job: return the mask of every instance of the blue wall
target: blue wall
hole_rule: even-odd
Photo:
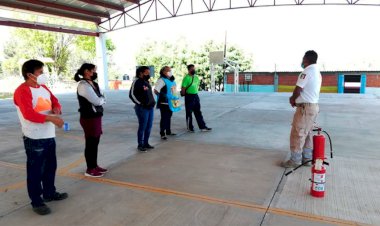
[[[239,92],[275,92],[275,86],[273,85],[239,85]],[[234,92],[234,85],[232,84],[225,84],[224,87],[224,92]]]

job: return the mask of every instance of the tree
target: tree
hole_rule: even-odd
[[[154,42],[146,44],[137,55],[136,58],[138,65],[143,65],[154,66],[156,69],[155,79],[159,78],[158,71],[162,67],[167,65],[173,67],[174,73],[176,75],[180,75],[178,80],[182,80],[183,76],[187,73],[186,65],[191,64],[196,65],[197,70],[197,74],[201,79],[201,89],[208,90],[211,86],[211,81],[209,57],[209,53],[213,51],[220,51],[224,49],[224,45],[220,43],[216,43],[213,41],[208,41],[197,49],[189,50],[186,40],[182,38],[173,44],[166,42]],[[245,54],[242,50],[235,46],[231,46],[227,48],[227,58],[239,64],[240,71],[246,71],[251,70],[252,62],[252,56]],[[223,91],[224,75],[223,65],[215,65],[215,76],[216,87],[218,91]],[[232,69],[226,68],[228,72]]]
[[[17,28],[12,31],[12,39],[7,42],[4,49],[5,60],[4,61],[2,67],[5,73],[12,75],[20,74],[20,66],[25,59],[30,59],[35,58],[44,60],[49,72],[61,78],[71,78],[81,64],[85,62],[93,62],[96,55],[95,46],[95,38],[93,37],[43,31],[19,28]],[[106,40],[106,46],[110,56],[115,49],[115,46],[110,39]]]
[[[150,43],[145,44],[145,45],[136,56],[136,60],[138,65],[154,66],[155,70],[155,75],[153,79],[155,81],[160,77],[159,72],[162,67],[167,66],[172,67],[173,73],[176,77],[178,79],[177,82],[181,81],[183,76],[187,71],[186,66],[189,61],[191,57],[191,53],[188,49],[188,46],[184,39],[180,38],[175,44],[164,42],[159,43],[155,41]]]

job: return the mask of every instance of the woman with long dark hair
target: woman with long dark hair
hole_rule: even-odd
[[[78,70],[73,79],[78,82],[77,95],[79,105],[80,119],[80,123],[84,131],[85,139],[85,149],[84,153],[87,165],[87,169],[84,176],[93,177],[102,177],[108,170],[98,166],[97,160],[99,143],[102,132],[102,126],[103,106],[105,103],[105,98],[98,85],[95,81],[97,78],[96,67],[94,64],[84,63]]]

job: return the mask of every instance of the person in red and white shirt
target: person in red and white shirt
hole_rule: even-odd
[[[56,191],[55,185],[55,175],[57,167],[55,133],[55,126],[61,128],[64,123],[61,117],[61,106],[58,100],[46,86],[47,76],[43,71],[44,64],[40,61],[36,60],[29,60],[24,63],[22,67],[22,74],[25,80],[15,91],[14,96],[14,101],[20,121],[27,158],[27,186],[28,192],[34,212],[41,215],[45,215],[51,213],[50,208],[46,206],[45,202],[61,200],[68,198],[68,193],[60,193]]]

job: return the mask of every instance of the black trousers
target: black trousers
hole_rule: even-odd
[[[160,135],[162,136],[171,134],[171,118],[173,114],[168,105],[162,104],[159,107],[161,115],[160,126]]]
[[[191,130],[195,129],[194,128],[192,121],[192,114],[193,112],[197,122],[197,123],[200,129],[202,129],[206,128],[206,124],[203,118],[203,116],[201,110],[200,100],[198,95],[196,94],[186,94],[185,98],[186,118],[187,125],[187,129]]]
[[[98,146],[99,145],[100,137],[100,136],[98,137],[86,137],[85,140],[85,157],[88,169],[92,169],[97,167]]]

